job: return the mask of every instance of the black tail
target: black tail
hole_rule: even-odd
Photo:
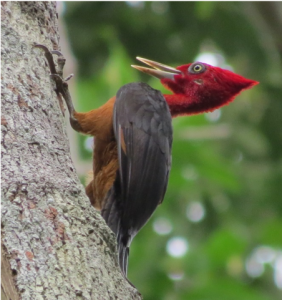
[[[119,261],[120,267],[124,275],[127,276],[128,259],[129,253],[129,243],[131,239],[127,232],[123,232],[121,224],[121,215],[122,210],[119,199],[120,195],[117,180],[113,186],[108,193],[105,200],[105,206],[102,210],[101,214],[110,228],[115,234],[117,238],[118,249],[119,255]]]
[[[119,233],[118,239],[118,243],[119,261],[120,267],[125,276],[127,277],[128,260],[129,254],[129,248],[127,245],[127,241],[124,242],[122,237]]]

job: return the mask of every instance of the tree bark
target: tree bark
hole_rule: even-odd
[[[2,190],[2,299],[141,299],[139,293],[125,280],[120,271],[117,258],[115,237],[101,217],[90,204],[73,166],[63,118],[43,52],[39,49],[32,48],[34,43],[44,44],[50,49],[59,49],[59,41],[56,8],[56,2],[1,2],[2,24],[2,110],[1,119]]]

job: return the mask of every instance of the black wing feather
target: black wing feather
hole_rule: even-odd
[[[120,263],[122,270],[126,275],[127,267],[128,249],[133,238],[142,227],[148,220],[156,208],[163,200],[167,186],[171,163],[172,128],[171,121],[171,117],[168,106],[162,94],[158,91],[153,89],[145,83],[133,83],[123,86],[117,93],[114,111],[113,125],[117,142],[119,165],[119,170],[113,187],[109,193],[106,206],[102,214],[108,224],[117,236],[119,249]]]

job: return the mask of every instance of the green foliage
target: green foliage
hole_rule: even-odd
[[[72,48],[79,64],[78,94],[80,111],[86,111],[98,107],[114,95],[121,86],[129,82],[146,81],[153,87],[165,91],[157,79],[150,78],[131,68],[130,64],[136,64],[134,56],[141,56],[173,66],[191,62],[200,52],[211,52],[221,55],[238,74],[260,81],[259,85],[241,95],[230,105],[221,109],[221,117],[213,119],[210,114],[174,119],[173,164],[166,197],[151,219],[134,240],[131,249],[129,265],[129,278],[143,294],[144,299],[243,300],[256,300],[281,299],[281,292],[274,280],[278,258],[282,259],[282,196],[282,89],[281,46],[274,37],[280,23],[275,23],[276,13],[282,7],[280,2],[267,2],[267,6],[252,2],[67,2],[64,15]],[[264,270],[253,277],[247,269],[248,260],[257,258],[256,253],[266,245],[275,255],[271,261],[257,263]],[[167,251],[167,242],[177,235],[188,242],[188,251],[182,257],[171,257]],[[193,206],[204,209],[204,216],[196,221],[189,218],[189,206],[197,203]],[[157,234],[154,229],[161,217],[172,227],[164,235]],[[92,156],[83,146],[85,137],[81,137],[80,150],[85,160]]]

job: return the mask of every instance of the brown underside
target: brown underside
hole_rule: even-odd
[[[113,109],[115,100],[114,96],[99,108],[86,113],[79,113],[75,112],[74,116],[80,126],[80,132],[82,133],[91,135],[95,137],[94,141],[93,162],[93,169],[94,179],[86,186],[86,193],[95,209],[101,210],[103,206],[103,201],[107,193],[114,182],[118,168],[117,147],[113,129]]]

